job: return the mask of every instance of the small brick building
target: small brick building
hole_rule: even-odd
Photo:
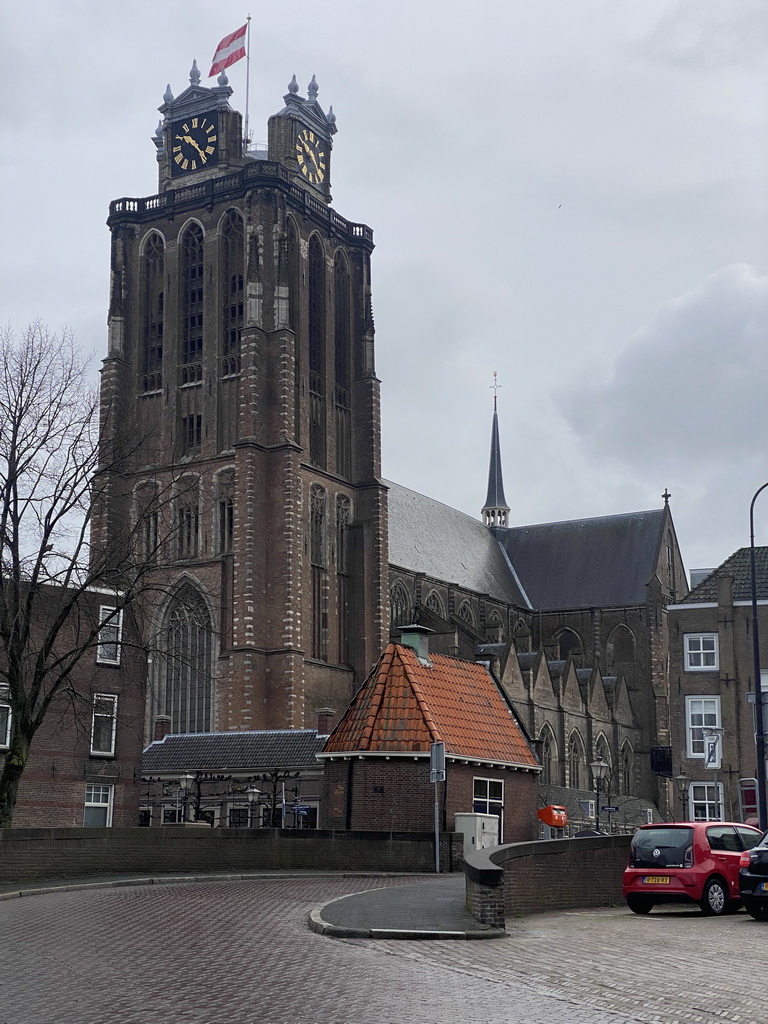
[[[456,812],[499,814],[502,843],[538,838],[537,779],[540,769],[537,757],[500,686],[483,665],[429,652],[425,628],[404,627],[400,643],[390,643],[318,756],[325,764],[321,818],[321,827],[351,830],[431,830],[434,826],[435,786],[430,781],[430,749],[432,742],[445,742],[446,781],[437,785],[442,831],[454,831]]]

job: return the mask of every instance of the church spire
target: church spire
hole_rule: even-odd
[[[486,501],[481,513],[485,525],[491,527],[507,527],[509,509],[504,496],[497,413],[497,374],[494,370],[494,383],[491,387],[494,391],[494,407],[492,425],[488,488]]]

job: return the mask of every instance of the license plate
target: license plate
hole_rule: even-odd
[[[644,876],[644,884],[670,884],[670,876],[656,875],[650,875],[648,876]]]
[[[757,891],[764,892],[768,892],[768,882],[763,882],[757,887]]]

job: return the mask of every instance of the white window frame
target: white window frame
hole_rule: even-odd
[[[99,610],[99,630],[96,660],[98,664],[113,665],[120,665],[121,651],[123,616],[123,610],[116,611],[116,606],[100,605]],[[116,650],[115,655],[110,654],[112,647]]]
[[[719,671],[719,640],[717,632],[704,632],[700,633],[684,633],[684,649],[685,671],[690,672],[710,672]],[[707,663],[708,658],[712,663]]]
[[[687,798],[688,802],[688,815],[690,820],[703,821],[723,821],[723,784],[719,782],[693,781],[689,783]],[[703,808],[706,816],[697,816],[696,811],[697,806]]]
[[[114,785],[109,785],[87,783],[85,791],[83,827],[112,827],[112,822],[114,795]],[[87,816],[89,808],[105,809],[106,813],[104,825],[87,824]]]
[[[115,694],[94,694],[93,704],[90,752],[92,756],[103,757],[110,757],[115,756],[118,698]],[[96,732],[97,722],[105,719],[111,720],[111,729],[109,749],[96,749],[94,743]]]
[[[719,695],[687,695],[685,701],[687,758],[705,761],[706,755],[706,744],[704,733],[708,728],[721,729],[721,703]],[[709,764],[708,768],[720,768],[720,757],[716,764]],[[713,717],[715,721],[705,721],[705,716]],[[694,716],[700,716],[702,720],[694,722]],[[722,757],[722,742],[719,752]],[[704,701],[710,706],[705,708]]]
[[[0,720],[0,750],[7,750],[10,746],[10,742],[12,719],[12,713],[10,705],[6,698],[0,698],[0,710],[4,710],[8,712]]]
[[[499,844],[503,844],[504,804],[504,779],[476,776],[473,779],[473,812],[499,816]],[[491,798],[490,793],[490,783],[499,785],[501,789],[501,799]],[[476,796],[477,783],[485,783],[485,796]],[[487,809],[483,811],[475,811],[477,803],[485,803]]]

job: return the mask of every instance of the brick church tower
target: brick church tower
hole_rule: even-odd
[[[344,708],[386,643],[387,504],[380,473],[380,412],[370,295],[371,229],[346,220],[331,209],[330,175],[335,116],[319,107],[314,77],[303,99],[293,78],[282,109],[269,120],[266,152],[244,146],[242,117],[228,104],[232,91],[223,73],[213,88],[203,87],[195,63],[187,89],[176,98],[167,90],[155,139],[159,172],[158,195],[112,202],[108,223],[112,235],[109,353],[102,370],[102,415],[124,447],[124,461],[110,481],[110,502],[94,515],[93,540],[99,547],[135,529],[138,555],[155,563],[153,592],[142,614],[150,646],[147,733],[303,727],[314,724],[318,707]]]

